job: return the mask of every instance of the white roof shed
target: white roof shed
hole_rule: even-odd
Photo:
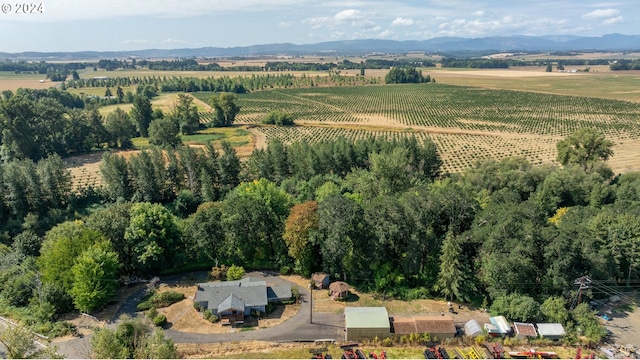
[[[566,334],[562,324],[558,323],[539,323],[535,325],[537,325],[538,333],[540,335],[544,338],[553,339],[558,339]]]

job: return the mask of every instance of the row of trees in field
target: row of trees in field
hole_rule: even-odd
[[[541,306],[549,296],[572,297],[574,279],[587,273],[594,279],[624,284],[639,280],[640,230],[640,176],[635,172],[616,177],[601,161],[611,156],[611,143],[592,131],[584,130],[558,143],[559,160],[565,167],[533,166],[521,157],[484,162],[459,175],[442,178],[439,173],[440,159],[432,142],[367,140],[353,142],[342,139],[315,144],[271,142],[266,149],[257,151],[242,164],[227,143],[221,155],[210,147],[203,151],[186,147],[173,151],[145,151],[128,159],[107,153],[102,166],[104,189],[83,205],[68,202],[66,215],[81,219],[32,228],[28,226],[4,238],[0,250],[0,312],[22,319],[46,331],[63,331],[51,322],[60,314],[73,308],[91,312],[112,300],[119,278],[130,275],[149,276],[173,269],[206,268],[215,263],[292,271],[305,275],[322,270],[359,288],[406,299],[443,295],[457,300],[503,304],[517,293],[519,303],[531,310],[512,320],[530,320],[546,316]],[[27,213],[25,222],[43,221]],[[43,202],[42,208],[57,206]]]

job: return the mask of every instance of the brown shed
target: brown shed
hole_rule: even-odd
[[[513,324],[515,332],[517,338],[523,339],[529,337],[537,337],[537,332],[534,325],[530,323],[528,323],[514,322]]]
[[[456,328],[453,319],[449,316],[416,316],[415,318],[416,328],[418,333],[429,333],[432,339],[435,338],[440,339],[453,338],[456,334]]]
[[[392,332],[396,334],[401,334],[403,335],[408,334],[417,333],[417,331],[414,318],[412,317],[403,318],[399,317],[393,317],[391,326],[392,328]]]
[[[327,289],[329,286],[330,282],[330,278],[328,274],[322,273],[314,273],[312,276],[312,280],[314,285],[316,289]]]
[[[348,284],[344,282],[340,281],[335,281],[337,282],[334,282],[329,285],[330,293],[331,298],[335,300],[335,299],[340,298],[345,298],[349,296],[349,290],[350,288]]]

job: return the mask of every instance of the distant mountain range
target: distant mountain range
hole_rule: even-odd
[[[400,54],[410,52],[436,53],[452,56],[475,56],[498,52],[590,51],[627,51],[640,50],[640,35],[607,34],[600,37],[586,37],[566,35],[532,36],[507,36],[476,38],[442,37],[425,40],[409,40],[403,41],[372,39],[360,40],[345,40],[299,45],[288,43],[280,43],[226,48],[214,47],[171,49],[152,49],[128,51],[116,51],[42,52],[0,53],[0,59],[49,60],[67,60],[106,59],[136,57],[140,58],[217,57],[284,55],[362,55],[372,53],[387,53]]]

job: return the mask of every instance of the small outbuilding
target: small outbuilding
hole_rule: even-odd
[[[436,339],[441,340],[455,337],[457,331],[453,319],[449,316],[415,316],[416,329],[418,333],[428,333],[432,339]]]
[[[513,324],[516,337],[522,339],[529,338],[533,338],[537,337],[537,332],[535,327],[532,323],[528,323],[514,322]]]
[[[350,286],[346,283],[341,281],[332,282],[329,286],[330,293],[330,297],[334,300],[341,298],[345,298],[349,296],[350,292]]]
[[[562,324],[558,323],[538,323],[537,326],[538,334],[544,338],[553,340],[557,340],[561,338],[566,334]]]
[[[494,316],[496,317],[491,317],[490,320],[491,324],[495,325],[501,335],[504,336],[511,333],[511,328],[508,323],[505,317],[503,316]]]
[[[345,307],[344,311],[346,332],[345,336],[345,340],[350,341],[356,341],[369,340],[376,337],[383,339],[390,336],[390,323],[388,313],[385,307]]]
[[[478,321],[477,321],[473,319],[464,324],[464,331],[465,335],[471,337],[475,337],[483,334],[483,330]]]
[[[325,289],[329,288],[330,282],[330,277],[328,274],[324,273],[314,273],[312,276],[312,280],[314,285],[316,289]]]
[[[499,337],[502,335],[501,334],[498,329],[494,324],[486,323],[484,325],[484,329],[490,337]]]
[[[412,334],[417,332],[415,320],[413,317],[391,317],[391,332],[395,334],[404,335]]]

